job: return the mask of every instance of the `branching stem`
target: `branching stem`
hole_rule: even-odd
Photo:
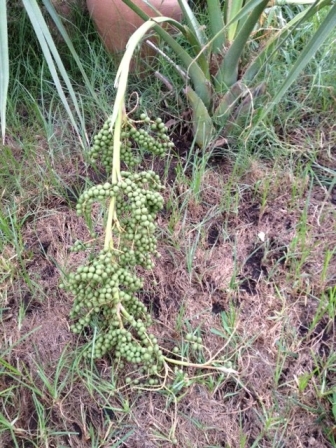
[[[239,373],[235,370],[230,368],[226,368],[222,366],[216,366],[209,364],[209,362],[202,364],[191,363],[186,361],[181,361],[165,357],[164,358],[165,362],[170,364],[174,364],[180,366],[189,367],[200,368],[204,369],[217,370],[224,373],[231,374],[237,374]]]
[[[120,158],[121,136],[121,131],[124,114],[124,105],[122,102],[119,107],[118,114],[116,118],[115,124],[110,131],[113,132],[113,157],[112,172],[111,176],[113,185],[117,184],[121,180],[120,169]],[[116,197],[114,196],[110,202],[106,227],[105,234],[104,250],[111,249],[113,246],[113,239],[112,234],[113,220],[118,224],[117,220],[116,207]]]

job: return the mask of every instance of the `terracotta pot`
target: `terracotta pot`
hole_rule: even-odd
[[[129,7],[120,0],[86,0],[88,9],[102,40],[108,51],[114,54],[123,52],[129,38],[133,33],[143,22]],[[182,13],[177,0],[149,0],[148,2],[164,16],[170,17],[178,21],[182,20]],[[133,0],[133,2],[145,12],[149,16],[154,17],[158,15],[142,0]],[[146,49],[146,55],[152,54],[151,50]],[[144,51],[141,55],[144,56]]]

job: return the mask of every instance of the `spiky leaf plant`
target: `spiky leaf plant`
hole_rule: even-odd
[[[71,123],[79,138],[83,142],[86,138],[84,120],[77,97],[70,80],[46,21],[41,8],[37,0],[22,0],[22,5],[29,18],[39,43],[59,97],[67,113]],[[0,108],[0,118],[2,139],[4,142],[6,127],[6,110],[10,72],[9,68],[10,56],[8,37],[8,23],[11,11],[16,7],[15,2],[10,2],[6,0],[0,0]],[[85,84],[95,99],[96,95],[86,74],[69,36],[59,16],[50,0],[42,0],[44,7],[60,33],[80,71],[83,77]]]
[[[259,117],[265,116],[281,99],[285,93],[331,33],[336,24],[336,4],[331,0],[228,0],[224,2],[217,0],[207,0],[207,19],[199,23],[187,0],[178,0],[184,14],[186,25],[175,25],[185,38],[189,46],[182,46],[158,24],[154,29],[176,55],[184,69],[183,80],[189,79],[185,92],[192,109],[195,139],[199,146],[206,147],[221,132],[225,137],[233,125],[245,122],[244,117],[248,116],[255,107],[256,100],[262,101],[263,110]],[[274,97],[263,95],[267,87],[266,80],[260,80],[263,68],[270,57],[280,48],[285,45],[288,38],[298,26],[309,20],[322,9],[329,7],[329,11],[315,34],[302,50]],[[250,60],[246,61],[249,46],[260,27],[265,15],[269,15],[272,9],[290,4],[300,4],[309,5],[294,16],[279,29],[267,34],[257,52],[253,52]],[[148,16],[130,0],[122,0],[144,20],[148,20]],[[177,72],[181,76],[181,69]]]

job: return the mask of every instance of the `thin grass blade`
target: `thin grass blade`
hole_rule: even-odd
[[[6,121],[6,110],[7,100],[9,81],[9,64],[8,41],[7,18],[7,8],[6,6],[7,0],[0,0],[0,112],[1,132],[3,144],[5,139]]]
[[[5,360],[4,358],[0,357],[0,365],[4,367],[6,369],[15,375],[20,376],[22,375],[20,371],[19,371]]]

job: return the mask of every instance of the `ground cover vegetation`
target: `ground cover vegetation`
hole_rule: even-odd
[[[0,273],[1,277],[0,438],[3,447],[168,447],[172,446],[191,447],[335,447],[335,222],[336,186],[334,33],[329,37],[279,104],[262,119],[250,117],[248,128],[225,135],[223,141],[201,150],[196,146],[192,119],[181,91],[185,86],[166,57],[158,55],[161,77],[130,77],[124,109],[115,109],[124,126],[120,133],[120,157],[111,159],[111,116],[113,105],[117,103],[113,83],[118,69],[103,49],[87,17],[79,10],[69,25],[73,44],[95,92],[81,82],[82,74],[66,46],[60,42],[58,49],[78,97],[90,146],[84,148],[81,134],[75,132],[58,96],[26,14],[21,8],[9,28],[12,56],[7,114],[7,135],[1,150],[0,184],[2,201],[0,221],[1,242]],[[298,28],[265,65],[266,93],[273,97],[304,46],[323,22],[327,11],[312,17]],[[158,375],[167,358],[188,364]],[[103,323],[113,308],[107,339],[102,342]],[[111,243],[122,251],[114,252],[115,272],[110,271]],[[290,8],[274,10],[278,20],[294,12]],[[120,191],[109,177],[112,172],[123,184]],[[207,370],[209,359],[223,370]],[[164,77],[175,89],[161,87]],[[113,278],[114,285],[106,285],[106,273]],[[109,216],[113,223],[113,240],[109,231]],[[150,258],[147,253],[158,251],[160,257]],[[133,246],[134,234],[144,235]],[[106,197],[112,200],[106,213]],[[120,333],[120,319],[125,330]],[[110,299],[114,307],[105,306]]]

